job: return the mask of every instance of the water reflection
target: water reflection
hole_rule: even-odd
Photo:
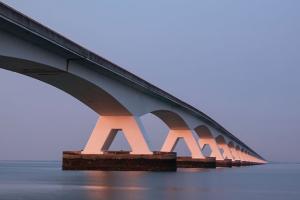
[[[0,162],[0,199],[10,200],[11,199],[49,200],[56,199],[73,200],[82,199],[90,200],[107,199],[129,200],[142,199],[246,199],[300,199],[300,165],[269,165],[249,167],[233,168],[201,169],[180,169],[176,172],[158,173],[160,172],[111,172],[89,171],[62,171],[60,168],[60,163],[46,162]]]
[[[88,180],[85,186],[83,186],[86,190],[87,195],[89,199],[99,199],[100,197],[104,199],[135,199],[135,194],[143,193],[150,188],[144,187],[139,185],[138,181],[141,176],[143,176],[144,172],[110,172],[92,171],[84,172],[84,173]]]
[[[179,169],[177,173],[171,172],[120,172],[106,172],[92,171],[84,172],[87,180],[84,187],[86,190],[87,195],[89,199],[96,199],[100,198],[107,199],[152,199],[156,198],[169,199],[175,199],[194,198],[202,192],[210,192],[211,180],[207,180],[205,176],[201,179],[192,181],[191,177],[196,173],[208,173],[212,171],[212,169],[198,169],[192,168],[190,169]],[[201,182],[201,187],[197,186]],[[190,184],[194,182],[196,184]]]

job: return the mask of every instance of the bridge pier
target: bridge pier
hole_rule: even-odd
[[[151,152],[144,138],[144,129],[137,116],[127,116],[101,116],[97,122],[95,127],[83,151],[69,151],[63,152],[63,170],[90,170],[113,171],[175,171],[179,168],[207,168],[226,167],[251,165],[255,163],[250,161],[250,155],[243,151],[238,152],[232,145],[228,145],[223,137],[219,136],[216,138],[213,137],[207,128],[199,127],[195,130],[200,137],[198,145],[190,129],[170,129],[167,137],[160,152]],[[109,148],[113,141],[118,131],[122,131],[130,146],[133,151],[109,151]],[[177,157],[175,152],[173,152],[179,139],[181,138],[185,141],[192,155],[191,157]],[[210,157],[204,157],[201,150],[205,145],[209,145],[212,151]],[[242,156],[243,161],[234,159]],[[219,148],[224,150],[223,156]]]
[[[233,161],[232,162],[232,166],[238,167],[242,166],[242,162],[239,160],[235,160]]]
[[[232,167],[233,165],[233,163],[231,159],[226,159],[222,160],[217,160],[216,163],[216,167]]]
[[[216,143],[218,144],[219,148],[223,150],[223,157],[224,159],[233,160],[233,157],[229,147],[224,137],[220,135],[217,137],[216,138]]]
[[[163,152],[172,152],[175,148],[180,138],[184,139],[184,140],[192,155],[192,158],[195,159],[205,159],[191,131],[192,130],[170,130],[166,139],[161,150]]]
[[[176,153],[172,152],[151,152],[144,138],[143,132],[144,130],[142,125],[137,117],[131,116],[101,116],[97,122],[95,127],[83,151],[67,151],[63,152],[63,170],[90,170],[113,171],[176,171],[177,168],[176,163]],[[108,151],[108,150],[114,139],[118,131],[122,131],[130,146],[132,151]]]
[[[203,151],[206,145],[210,145],[209,146],[211,150],[211,155],[208,156],[211,157],[215,157],[217,161],[218,160],[223,160],[223,157],[219,149],[215,139],[209,129],[205,126],[200,126],[196,128],[195,127],[195,131],[199,137],[198,143],[202,151]]]
[[[122,151],[109,151],[102,154],[83,154],[79,151],[63,151],[63,157],[62,170],[88,170],[111,171],[177,171],[176,158],[176,153],[172,152],[154,152],[150,155],[142,154],[130,154],[130,152]]]
[[[200,158],[199,159],[190,157],[177,157],[177,168],[216,168],[216,159],[214,157]]]
[[[137,117],[131,116],[101,116],[98,121],[82,153],[83,154],[103,154],[103,152],[108,150],[114,139],[118,131],[123,131],[124,135],[128,142],[132,150],[129,154],[148,155],[152,154],[144,138],[142,131],[143,130],[142,125]]]

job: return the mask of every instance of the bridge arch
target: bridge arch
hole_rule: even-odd
[[[0,68],[10,71],[25,75],[30,77],[41,81],[53,86],[67,93],[83,103],[100,115],[130,115],[130,112],[115,98],[109,93],[97,85],[97,86],[89,81],[71,73],[69,73],[58,68],[40,63],[14,57],[0,56]]]
[[[188,125],[187,124],[184,120],[180,115],[173,111],[165,110],[155,110],[157,111],[152,111],[151,113],[163,121],[169,128],[169,129],[174,130],[184,130],[189,129]]]
[[[101,84],[96,84],[87,79],[84,73],[85,77],[81,77],[79,72],[78,74],[63,70],[60,68],[29,60],[6,56],[0,56],[0,68],[28,76],[53,86],[67,93],[83,103],[84,104],[89,107],[101,116],[97,123],[95,128],[85,148],[84,152],[95,153],[100,153],[107,150],[116,134],[119,130],[126,130],[126,133],[123,131],[125,136],[128,141],[133,152],[137,154],[141,153],[150,154],[148,146],[141,131],[139,122],[128,110],[125,106],[112,95],[101,87]]]

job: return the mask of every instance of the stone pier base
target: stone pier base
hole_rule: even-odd
[[[177,167],[180,168],[216,168],[216,159],[214,157],[210,157],[203,159],[194,159],[190,157],[177,157]]]
[[[217,160],[216,162],[216,166],[219,167],[232,167],[232,160],[230,159],[226,159],[222,160]]]
[[[261,163],[252,162],[246,161],[242,161],[241,165],[244,166],[258,165],[263,164]]]
[[[250,164],[250,162],[244,161],[242,161],[241,165],[244,166],[249,166]]]
[[[242,163],[240,160],[234,160],[236,161],[232,161],[232,166],[239,167],[243,164]]]
[[[176,153],[172,152],[153,152],[153,155],[133,155],[128,152],[121,151],[107,152],[103,154],[83,154],[79,151],[63,151],[63,157],[62,170],[90,170],[113,171],[177,171],[176,160]]]

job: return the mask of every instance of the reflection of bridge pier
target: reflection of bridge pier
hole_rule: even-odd
[[[73,158],[77,156],[77,161],[89,163],[95,162],[99,159],[110,157],[124,163],[128,158],[134,166],[127,165],[129,169],[138,169],[139,164],[152,168],[166,158],[169,163],[170,155],[176,165],[176,157],[172,153],[179,139],[184,140],[191,154],[190,158],[178,158],[177,163],[182,166],[189,167],[202,167],[212,166],[212,156],[216,161],[216,166],[243,165],[262,163],[266,162],[261,156],[207,115],[190,105],[109,61],[86,49],[0,2],[0,68],[8,70],[28,76],[51,85],[63,91],[77,99],[97,113],[100,117],[83,151],[79,153],[67,154],[65,158]],[[144,137],[145,133],[140,117],[149,113],[153,114],[168,126],[169,132],[161,149],[161,153],[152,153]],[[118,153],[107,153],[109,147],[118,131],[122,130],[131,148],[130,154]],[[206,146],[211,149],[210,155],[203,155],[203,150]],[[103,162],[109,162],[105,158]],[[200,91],[190,91],[196,93]]]

